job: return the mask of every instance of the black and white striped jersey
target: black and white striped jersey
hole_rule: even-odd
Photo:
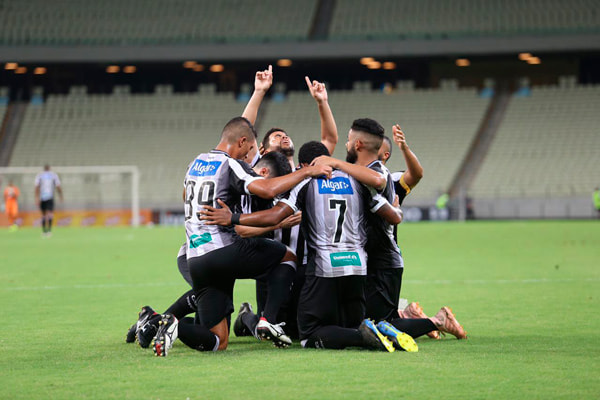
[[[387,202],[380,196],[372,197],[368,190],[354,179],[342,171],[334,170],[331,179],[314,178],[305,180],[293,189],[288,199],[280,200],[296,211],[300,208],[303,212],[301,227],[308,249],[308,260],[306,274],[322,277],[335,277],[353,275],[366,275],[367,260],[364,248],[366,241],[365,214],[369,209],[374,213]]]
[[[249,165],[242,161],[231,158],[227,153],[213,149],[211,152],[198,155],[188,168],[184,182],[186,196],[185,201],[185,222],[187,241],[187,258],[197,257],[230,244],[235,240],[236,236],[233,226],[226,227],[214,225],[207,225],[199,219],[199,213],[204,205],[219,207],[215,200],[219,199],[226,203],[230,209],[235,210],[241,208],[240,201],[242,195],[249,194],[248,185],[255,180],[264,178],[255,175]]]
[[[366,249],[369,256],[369,268],[378,269],[403,268],[403,262],[400,251],[394,236],[395,227],[379,216],[369,213],[367,219],[367,242]],[[390,171],[378,159],[369,164],[368,167],[380,173],[386,178],[387,182],[386,186],[379,194],[382,196],[391,204],[393,203],[395,194],[394,185]],[[370,191],[375,191],[371,187]]]

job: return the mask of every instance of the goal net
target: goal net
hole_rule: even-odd
[[[131,226],[140,226],[139,171],[137,166],[52,166],[51,170],[59,176],[64,197],[64,203],[58,202],[58,195],[55,196],[56,211],[96,211],[100,214],[106,215],[106,211],[117,210],[130,210]],[[24,213],[37,211],[39,207],[35,203],[35,190],[34,183],[36,175],[43,171],[43,167],[0,167],[0,186],[2,193],[10,181],[20,189],[19,206],[20,212]]]

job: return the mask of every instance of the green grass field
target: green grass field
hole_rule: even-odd
[[[401,227],[400,236],[406,264],[402,296],[421,303],[426,312],[433,314],[443,305],[450,305],[470,336],[464,342],[448,337],[440,341],[419,338],[419,353],[384,353],[360,350],[328,351],[302,349],[297,342],[289,349],[274,349],[270,343],[232,336],[228,350],[220,353],[198,353],[177,342],[167,358],[154,358],[152,351],[123,341],[127,329],[137,318],[138,307],[149,304],[161,312],[187,288],[175,265],[175,255],[184,237],[182,228],[129,229],[125,228],[58,228],[51,239],[42,239],[39,229],[23,229],[17,232],[0,231],[2,325],[0,343],[1,399],[126,399],[275,398],[330,399],[334,398],[497,399],[600,398],[600,319],[597,314],[600,303],[600,222],[496,222],[409,224]],[[252,281],[238,281],[235,302],[254,300]]]

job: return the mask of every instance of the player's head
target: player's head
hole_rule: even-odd
[[[298,154],[298,158],[299,164],[303,166],[308,166],[316,158],[323,155],[330,156],[330,154],[327,148],[323,143],[315,141],[309,141],[301,146]]]
[[[375,120],[368,118],[361,118],[353,121],[351,128],[348,134],[348,140],[346,144],[347,152],[347,162],[354,163],[358,158],[358,152],[364,152],[377,156],[383,140],[384,134],[384,128]]]
[[[274,178],[280,176],[286,175],[292,172],[291,166],[286,157],[282,154],[278,152],[271,152],[266,154],[259,160],[253,170],[260,175],[266,178]]]
[[[48,171],[50,170],[50,166],[49,164],[45,164],[44,167],[44,171]]]
[[[388,161],[392,154],[392,144],[391,140],[388,136],[384,136],[383,141],[379,150],[378,155],[378,159],[384,163],[384,164]]]
[[[277,151],[282,153],[287,157],[294,155],[294,145],[291,139],[284,130],[280,128],[275,127],[268,130],[263,138],[262,145],[265,153],[273,151]]]
[[[230,150],[229,155],[234,158],[240,159],[244,158],[251,149],[256,146],[256,140],[257,134],[251,122],[247,119],[243,117],[235,117],[226,124],[222,132],[221,139],[221,143],[226,143]]]

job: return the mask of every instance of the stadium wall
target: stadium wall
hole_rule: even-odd
[[[524,52],[561,52],[594,51],[600,50],[600,34],[574,34],[572,35],[520,36],[496,38],[413,39],[370,41],[326,41],[263,43],[206,44],[196,45],[157,45],[89,46],[0,46],[0,52],[3,60],[15,60],[21,63],[34,62],[89,62],[178,61],[200,57],[206,61],[260,60],[286,57],[296,59],[336,59],[368,55],[374,57],[454,56],[497,55]]]

